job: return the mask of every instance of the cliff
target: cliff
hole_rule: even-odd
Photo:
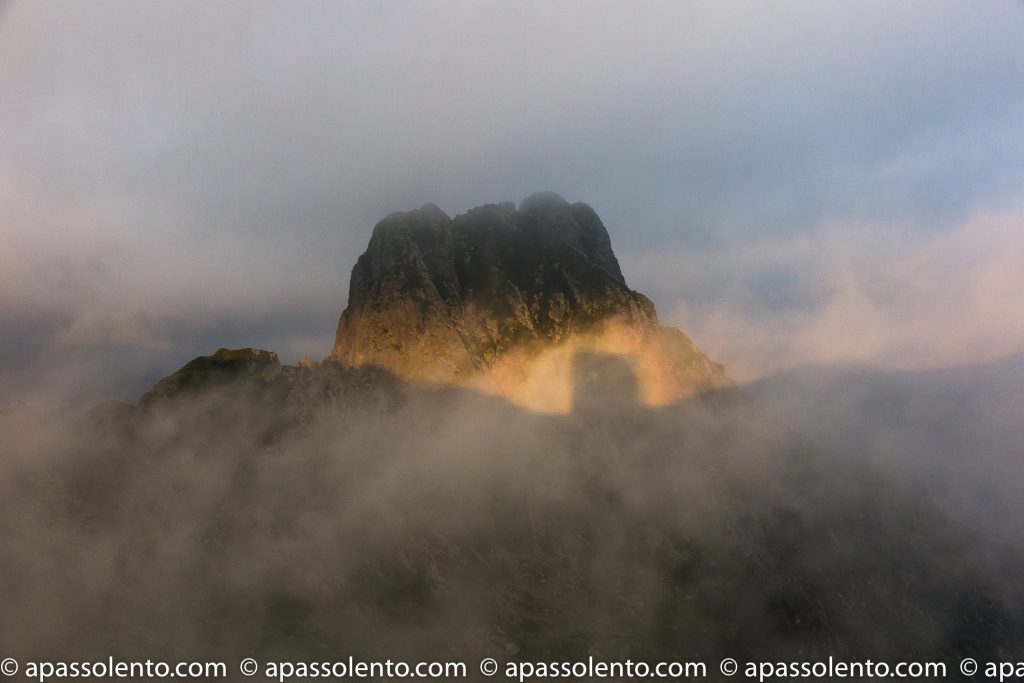
[[[330,359],[351,367],[370,365],[384,368],[405,379],[450,383],[470,383],[508,395],[522,404],[565,408],[569,360],[577,351],[600,351],[623,356],[635,367],[646,402],[658,405],[729,384],[721,367],[707,358],[682,332],[660,325],[652,301],[627,286],[605,226],[591,207],[582,203],[571,204],[552,192],[529,196],[517,207],[511,203],[483,205],[452,219],[434,205],[389,215],[375,226],[366,252],[359,257],[352,271],[347,308],[342,313]]]

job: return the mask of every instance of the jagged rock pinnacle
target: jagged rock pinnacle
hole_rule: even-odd
[[[517,208],[513,203],[487,204],[452,218],[430,203],[415,211],[392,213],[375,226],[367,249],[353,268],[347,306],[341,317],[330,359],[349,366],[376,365],[409,379],[456,381],[490,372],[516,354],[535,354],[549,347],[600,337],[612,322],[633,339],[634,352],[644,345],[676,345],[660,370],[696,390],[725,382],[721,367],[707,360],[683,334],[660,326],[651,300],[627,287],[606,228],[592,208],[582,203],[571,204],[555,193],[542,193],[526,198]]]

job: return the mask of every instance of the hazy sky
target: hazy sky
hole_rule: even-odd
[[[92,384],[98,369],[112,388],[135,387],[221,345],[277,349],[284,360],[327,355],[346,295],[349,270],[383,214],[433,201],[451,213],[548,189],[591,204],[604,219],[630,285],[652,296],[665,322],[679,325],[741,381],[806,363],[856,361],[887,367],[948,366],[989,360],[1024,350],[1024,5],[1013,2],[592,2],[17,2],[0,3],[0,364],[7,392],[77,369]]]

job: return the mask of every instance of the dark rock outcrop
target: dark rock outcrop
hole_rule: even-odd
[[[348,304],[341,317],[330,359],[350,366],[377,365],[405,378],[456,381],[490,372],[500,363],[517,365],[515,373],[524,374],[523,358],[547,348],[583,338],[603,349],[600,339],[614,323],[629,349],[615,349],[625,355],[656,353],[655,370],[676,384],[675,397],[728,383],[720,366],[711,362],[680,331],[660,326],[652,301],[627,286],[605,227],[593,209],[584,203],[571,204],[555,193],[541,193],[525,199],[518,208],[511,203],[483,205],[453,219],[430,203],[414,211],[390,214],[375,227],[367,250],[358,260],[352,272]]]
[[[158,401],[174,396],[186,395],[191,392],[206,391],[213,387],[237,383],[240,378],[257,381],[279,373],[282,367],[275,352],[251,348],[229,349],[222,347],[210,356],[201,356],[194,359],[177,371],[163,379],[140,399],[140,407],[146,407]]]

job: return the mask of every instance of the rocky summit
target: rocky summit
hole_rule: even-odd
[[[569,202],[553,192],[533,195],[516,207],[513,203],[487,204],[452,218],[430,203],[414,211],[392,213],[375,226],[368,248],[353,267],[347,306],[340,319],[330,360],[355,367],[373,364],[406,379],[451,382],[477,381],[524,403],[560,401],[565,392],[551,385],[551,379],[563,376],[574,351],[607,351],[627,358],[634,366],[646,402],[659,405],[729,383],[722,368],[708,359],[681,331],[660,325],[652,301],[627,286],[604,224],[590,205]],[[552,362],[551,351],[559,353],[559,361]]]

